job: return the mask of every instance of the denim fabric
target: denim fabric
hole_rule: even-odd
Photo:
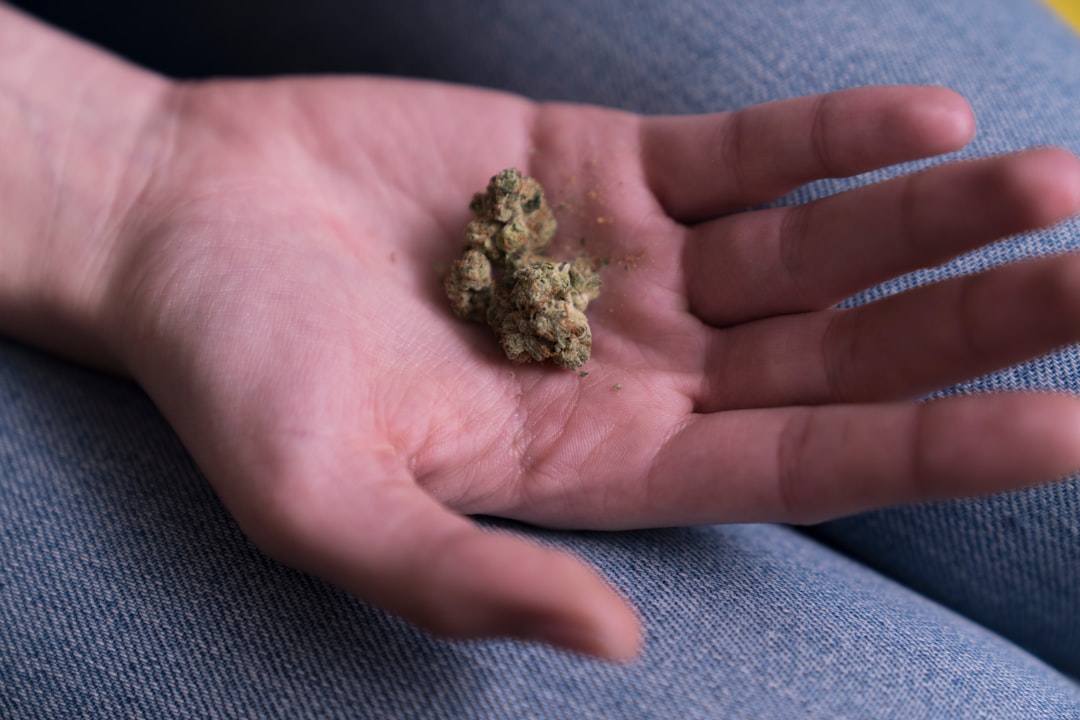
[[[738,526],[614,534],[554,533],[500,523],[491,526],[577,552],[607,574],[641,609],[649,636],[644,660],[618,668],[514,643],[449,644],[435,641],[317,581],[271,563],[247,544],[150,403],[129,385],[65,365],[12,344],[0,346],[0,717],[719,718],[1080,718],[1080,685],[1046,664],[1080,675],[1080,481],[991,499],[878,512],[820,526],[809,536],[778,526]],[[963,91],[979,113],[980,132],[968,156],[1052,142],[1080,152],[1080,42],[1036,3],[1019,0],[756,2],[681,0],[677,2],[408,0],[380,3],[309,0],[305,3],[192,1],[161,12],[185,16],[187,36],[170,44],[197,51],[160,59],[183,70],[186,57],[200,57],[192,72],[379,71],[485,84],[548,99],[587,101],[653,112],[699,112],[870,82],[935,82]],[[941,267],[912,274],[851,299],[856,304],[938,278],[1028,256],[1074,248],[1080,240],[1080,222],[1004,242]],[[1028,387],[1079,388],[1080,354],[1072,348],[945,392]],[[110,0],[93,20],[136,58],[148,46],[139,26],[119,33],[108,12],[127,3]],[[891,169],[858,179],[817,183],[786,200],[802,201],[897,172]]]

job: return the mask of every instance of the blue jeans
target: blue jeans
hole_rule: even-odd
[[[1079,481],[992,498],[876,512],[801,531],[779,526],[724,526],[606,534],[554,532],[491,520],[488,525],[580,554],[602,571],[639,607],[648,633],[645,657],[633,665],[612,666],[513,642],[446,643],[432,639],[334,589],[267,559],[246,542],[172,433],[136,387],[0,341],[0,717],[713,718],[1080,718],[1080,518]],[[251,5],[200,0],[172,10],[200,34],[198,56],[216,59],[209,71],[348,70],[401,73],[489,85],[545,98],[587,101],[651,112],[701,112],[868,83],[927,82],[955,87],[973,101],[981,132],[965,155],[983,155],[1049,142],[1080,152],[1080,41],[1036,3],[1022,0],[745,2],[731,0],[478,2],[459,0],[347,3],[329,0]],[[853,304],[956,273],[1080,246],[1080,221],[1002,242],[944,266],[906,276],[851,299]],[[1034,387],[1080,390],[1080,353],[1073,347],[945,392]],[[893,169],[854,179],[816,183],[786,200],[802,201],[900,172]]]

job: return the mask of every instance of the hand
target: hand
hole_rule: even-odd
[[[959,148],[974,132],[970,109],[954,93],[934,88],[869,88],[704,117],[650,119],[587,107],[534,105],[513,96],[431,84],[362,79],[299,79],[177,86],[162,107],[163,144],[152,175],[118,223],[100,324],[113,357],[149,391],[245,531],[267,552],[445,636],[509,635],[540,640],[607,657],[630,657],[639,643],[636,617],[617,594],[576,560],[511,537],[478,530],[463,514],[493,514],[556,527],[609,529],[742,521],[811,522],[882,505],[996,491],[1053,478],[1080,466],[1080,403],[1069,397],[1033,394],[981,396],[914,405],[926,392],[1080,339],[1080,264],[1072,256],[1038,260],[928,286],[853,310],[833,309],[836,301],[887,278],[935,263],[1008,234],[1057,222],[1080,209],[1080,164],[1064,151],[1045,150],[942,167],[795,207],[742,212],[817,178],[847,175]],[[561,250],[608,257],[603,292],[589,310],[595,341],[587,374],[507,363],[489,330],[452,317],[435,268],[459,254],[469,198],[498,170],[515,165],[544,183],[561,222]]]

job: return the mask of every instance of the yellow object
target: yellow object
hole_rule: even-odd
[[[1053,8],[1080,34],[1080,0],[1045,0],[1046,3]]]

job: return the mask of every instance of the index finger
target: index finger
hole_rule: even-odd
[[[645,119],[642,131],[642,148],[646,179],[657,199],[671,217],[682,222],[694,222],[775,199],[800,186],[816,179],[851,176],[889,165],[953,151],[968,143],[974,132],[974,118],[970,107],[960,95],[943,87],[895,86],[860,88],[763,104],[717,115],[656,117]]]

